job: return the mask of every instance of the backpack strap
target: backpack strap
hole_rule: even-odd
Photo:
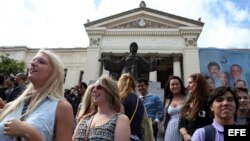
[[[208,125],[204,127],[205,131],[205,141],[215,141],[215,137],[216,131],[213,125],[211,124],[212,125]]]

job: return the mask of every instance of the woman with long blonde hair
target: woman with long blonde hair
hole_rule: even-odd
[[[23,139],[28,140],[38,140],[42,139],[48,141],[66,141],[71,140],[72,135],[74,126],[73,111],[71,105],[64,99],[63,86],[64,73],[62,64],[58,57],[53,53],[49,51],[44,50],[40,50],[33,59],[30,66],[28,76],[30,83],[26,89],[17,99],[12,102],[8,103],[3,110],[0,116],[0,136],[1,140],[8,141],[14,141]]]
[[[136,87],[136,83],[132,75],[128,74],[122,74],[118,81],[118,85],[121,102],[122,102],[124,111],[121,112],[124,112],[126,116],[127,115],[130,120],[131,135],[130,140],[133,141],[137,141],[142,140],[141,126],[141,122],[143,118],[144,108],[144,106],[139,97],[137,96],[135,91]]]
[[[121,104],[117,84],[114,80],[106,76],[101,76],[95,83],[91,91],[91,96],[93,104],[90,108],[90,112],[87,112],[79,115],[82,117],[78,123],[73,136],[73,141],[94,140],[117,141],[128,141],[130,133],[129,122],[128,118],[124,115],[119,113]]]

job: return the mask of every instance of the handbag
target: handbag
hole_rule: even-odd
[[[152,121],[151,118],[148,118],[145,107],[144,108],[144,113],[142,121],[141,126],[142,137],[143,141],[155,141],[155,139],[153,133]]]

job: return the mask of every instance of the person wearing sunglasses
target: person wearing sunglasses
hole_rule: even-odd
[[[101,76],[95,83],[92,89],[91,93],[93,105],[90,108],[90,112],[83,115],[76,128],[72,140],[75,141],[100,140],[111,141],[128,141],[130,136],[130,131],[129,120],[127,116],[123,114],[120,114],[121,105],[118,87],[116,81],[106,76]]]

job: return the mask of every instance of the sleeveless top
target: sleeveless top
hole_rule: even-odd
[[[94,127],[95,128],[90,128],[89,131],[88,140],[91,141],[113,141],[114,139],[114,133],[116,124],[118,117],[121,114],[117,113],[115,114],[114,114],[110,120],[102,125]],[[76,131],[74,141],[84,141],[84,140],[86,136],[86,132],[88,127],[87,126],[88,121],[91,119],[91,116],[84,118],[79,124],[78,129]]]
[[[131,93],[128,93],[128,94],[124,100],[123,103],[125,112],[125,116],[126,114],[131,121],[131,119],[133,114],[136,113],[135,114],[130,124],[131,134],[131,135],[135,135],[141,139],[142,139],[141,127],[141,123],[143,118],[144,112],[144,106],[142,102],[139,97],[135,94]],[[135,112],[137,101],[137,98],[139,98],[138,105],[136,112]]]
[[[41,103],[33,112],[28,115],[25,121],[30,124],[35,128],[42,134],[46,141],[55,141],[54,130],[56,116],[56,112],[58,101],[59,100],[56,100],[46,97]],[[22,102],[19,107],[18,107],[12,112],[7,115],[0,123],[0,141],[16,141],[17,137],[9,136],[5,136],[3,133],[4,124],[9,120],[14,119],[19,119],[21,118],[21,114],[24,104],[24,102]],[[25,141],[24,138],[20,138],[23,140],[21,141]]]
[[[167,125],[165,134],[164,141],[182,141],[183,139],[179,131],[179,130],[178,126],[181,112],[182,106],[182,104],[179,105],[175,107],[174,107],[170,105],[169,106],[167,111],[170,117],[170,118]]]

